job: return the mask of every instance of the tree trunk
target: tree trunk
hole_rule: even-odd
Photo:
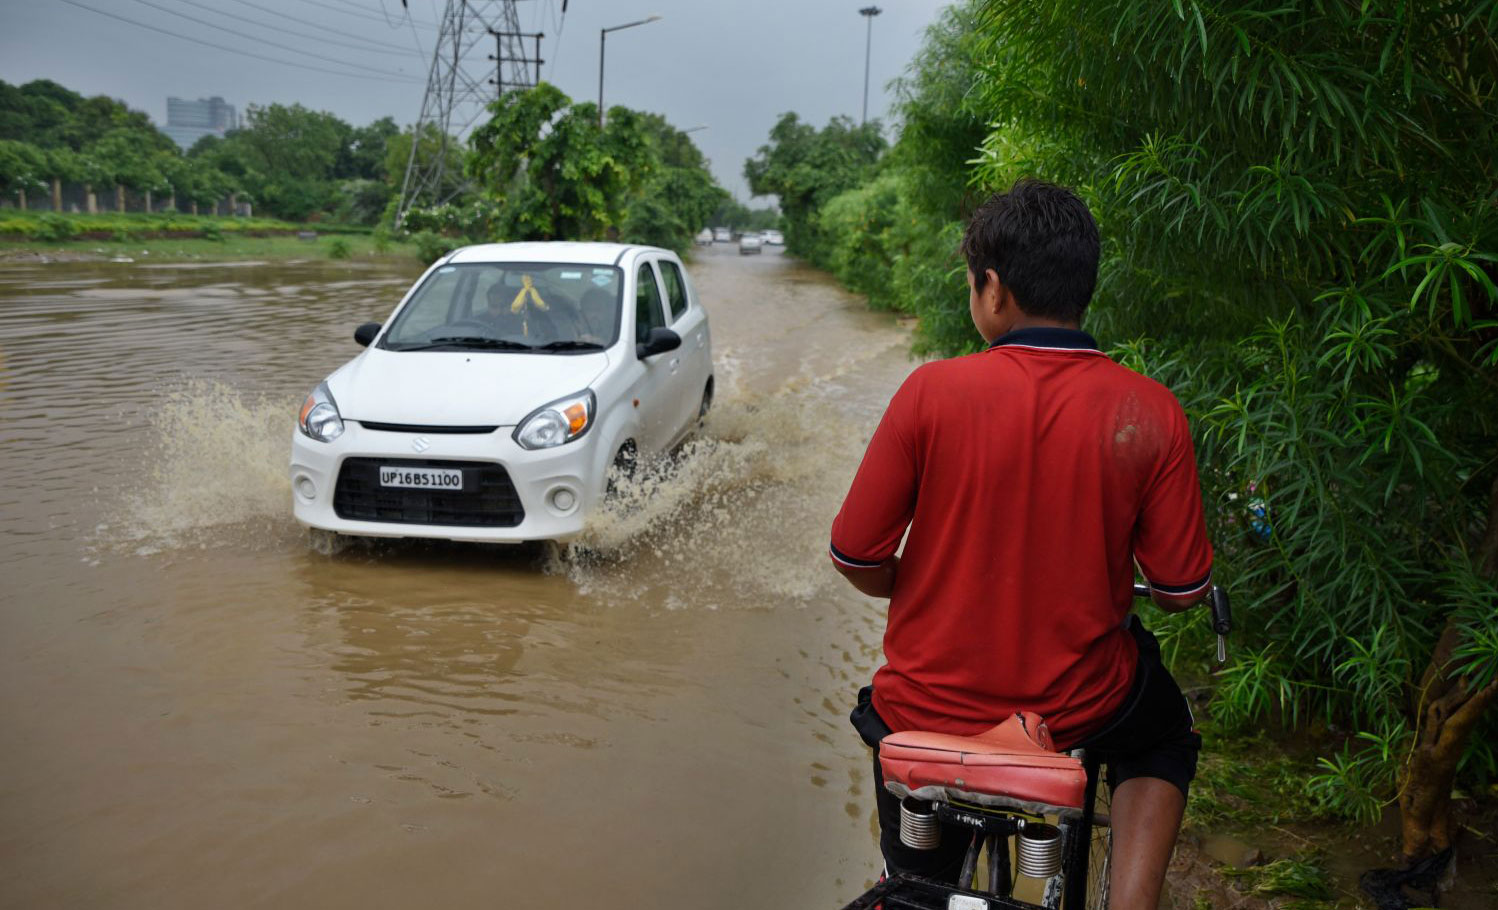
[[[85,184],[86,196],[86,206],[88,214],[93,215],[98,213],[97,197],[91,184]]]
[[[1450,847],[1455,833],[1450,813],[1450,795],[1458,766],[1472,731],[1486,709],[1498,698],[1498,679],[1477,690],[1471,680],[1451,674],[1452,655],[1461,644],[1462,630],[1449,618],[1423,676],[1417,693],[1415,745],[1405,770],[1399,799],[1403,852],[1407,861],[1419,860]],[[1478,570],[1490,579],[1498,574],[1498,479],[1491,488],[1489,517],[1483,541],[1477,549]]]
[[[175,188],[173,187],[170,191],[168,203],[168,208],[174,213],[177,209],[177,202]]]
[[[228,199],[229,205],[229,209],[228,213],[229,217],[234,217],[237,213],[237,193],[230,193]]]
[[[1498,695],[1498,681],[1476,690],[1467,679],[1447,674],[1452,655],[1461,642],[1461,630],[1449,620],[1421,681],[1421,704],[1417,721],[1416,742],[1405,772],[1405,779],[1400,798],[1403,850],[1406,860],[1415,861],[1451,847],[1454,830],[1450,813],[1450,796],[1458,765],[1477,721]]]
[[[197,201],[194,199],[189,202],[190,211],[193,216],[197,216],[199,214]]]
[[[57,176],[51,179],[51,203],[53,211],[60,213],[62,209],[61,180]]]
[[[23,188],[17,191],[20,211],[27,211],[27,201],[26,192]]]
[[[123,184],[116,183],[115,188],[115,211],[122,214],[125,210],[125,189]]]
[[[145,212],[148,214],[152,212],[152,191],[148,189],[144,192]]]

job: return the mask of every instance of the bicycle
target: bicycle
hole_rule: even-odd
[[[900,841],[916,850],[936,847],[944,824],[964,826],[972,831],[956,887],[900,872],[877,883],[843,910],[1106,910],[1112,832],[1106,811],[1098,812],[1100,760],[1081,751],[1056,753],[1039,715],[1020,713],[978,736],[966,737],[911,731],[891,734],[880,743],[879,758],[887,789],[901,799]],[[1227,592],[1214,585],[1209,596],[1212,626],[1218,637],[1218,661],[1225,661],[1225,638],[1232,626]],[[1023,901],[1013,895],[1018,875],[1044,882],[1040,904]],[[987,853],[987,891],[975,890],[978,862]],[[1135,583],[1135,597],[1150,597],[1150,587]],[[1010,838],[1015,840],[1011,863]]]

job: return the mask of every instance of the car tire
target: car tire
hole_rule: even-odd
[[[706,417],[711,408],[713,402],[714,388],[713,378],[709,378],[705,386],[699,409],[697,421],[699,427],[703,425]]]
[[[627,481],[633,479],[638,468],[639,461],[638,450],[633,440],[627,440],[619,449],[607,473],[604,497],[606,501],[616,498],[619,492],[618,483],[620,479]]]

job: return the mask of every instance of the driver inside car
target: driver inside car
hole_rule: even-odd
[[[519,279],[513,285],[504,278],[493,283],[486,293],[487,310],[485,316],[500,337],[539,346],[559,339],[556,324],[542,291],[533,280],[529,284]]]

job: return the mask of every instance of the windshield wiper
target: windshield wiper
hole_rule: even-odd
[[[393,349],[400,351],[418,351],[449,347],[506,350],[534,350],[534,346],[525,343],[504,339],[482,336],[454,336],[435,339],[427,343],[406,346],[406,344]]]
[[[586,350],[605,350],[605,345],[594,342],[572,339],[570,340],[559,340],[539,345],[536,349],[549,351]]]

